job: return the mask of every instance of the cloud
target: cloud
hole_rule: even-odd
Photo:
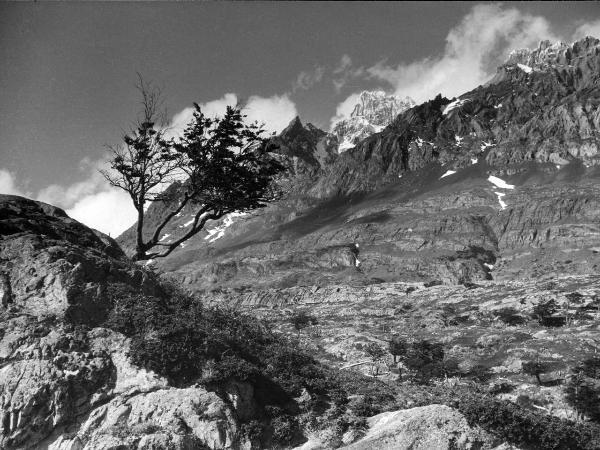
[[[276,95],[269,97],[251,96],[246,103],[243,109],[243,113],[247,115],[247,119],[251,122],[256,121],[261,124],[264,123],[266,131],[279,133],[287,126],[292,119],[298,115],[295,103],[290,99],[288,94]]]
[[[506,9],[496,4],[475,5],[459,24],[447,34],[445,50],[441,56],[427,58],[407,64],[403,63],[393,66],[381,61],[366,70],[371,77],[389,84],[397,95],[410,96],[418,102],[426,101],[441,93],[447,97],[457,96],[487,81],[513,49],[536,46],[543,39],[557,40],[558,38],[552,31],[552,26],[545,18],[524,13],[515,8]]]
[[[56,184],[51,185],[39,191],[37,198],[40,201],[54,205],[64,209],[68,209],[85,196],[94,194],[101,190],[106,186],[106,182],[102,176],[97,170],[92,170],[85,181],[77,182],[66,187]]]
[[[99,192],[84,196],[75,203],[72,208],[65,210],[69,216],[90,227],[98,230],[115,238],[134,224],[137,219],[137,213],[128,194],[123,191],[113,188],[107,188]]]
[[[457,96],[474,88],[490,79],[499,65],[505,60],[511,50],[526,47],[535,47],[543,39],[558,40],[558,36],[553,33],[551,24],[543,17],[524,13],[515,8],[506,8],[497,4],[483,4],[474,6],[458,25],[451,29],[447,36],[444,50],[442,54],[407,63],[391,64],[384,60],[366,68],[354,68],[350,56],[344,55],[336,71],[340,74],[335,88],[340,89],[353,77],[361,77],[365,80],[374,81],[382,85],[383,90],[391,90],[396,96],[413,98],[417,103],[431,99],[439,93],[450,98]],[[349,114],[353,100],[357,94],[353,94],[339,104],[332,123]],[[581,26],[582,32],[590,31],[597,23]]]
[[[39,191],[36,199],[59,207],[65,210],[68,215],[89,227],[96,229],[113,237],[117,236],[134,224],[137,219],[136,211],[128,194],[121,190],[110,186],[98,170],[107,168],[107,162],[102,160],[94,161],[85,159],[80,162],[80,171],[84,180],[65,186],[54,184]]]
[[[583,24],[578,27],[574,33],[573,39],[576,40],[584,37],[589,36],[600,38],[600,19],[593,22]]]
[[[355,67],[350,56],[344,53],[341,58],[339,63],[332,71],[334,89],[338,94],[345,85],[353,79],[364,78],[366,74],[364,67]]]
[[[238,103],[238,96],[234,93],[226,93],[221,98],[204,103],[199,104],[203,113],[208,117],[212,118],[223,115],[226,111],[227,106],[236,106]],[[174,115],[167,129],[166,135],[168,138],[181,136],[184,130],[193,118],[194,108],[192,107],[188,107]]]
[[[310,71],[302,71],[294,81],[292,84],[292,92],[296,92],[300,90],[307,90],[309,89],[322,80],[325,73],[325,67],[321,66],[317,66],[314,70]]]
[[[18,185],[15,177],[9,170],[0,168],[0,194],[14,195],[23,196],[28,196]]]
[[[331,119],[331,128],[339,121],[344,119],[349,118],[355,107],[359,103],[360,93],[354,93],[347,97],[344,101],[337,105],[336,111],[336,115]]]
[[[226,93],[221,98],[200,104],[202,110],[206,116],[211,117],[222,116],[225,112],[227,106],[241,106],[243,112],[247,117],[248,122],[257,122],[265,125],[265,130],[270,131],[279,132],[284,129],[297,114],[296,104],[290,99],[289,94],[278,95],[274,95],[270,97],[263,97],[255,95],[249,97],[245,103],[240,105],[241,101],[236,93]],[[174,115],[168,128],[167,137],[175,137],[180,136],[193,117],[194,107],[188,107]]]

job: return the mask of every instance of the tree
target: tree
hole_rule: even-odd
[[[301,330],[311,325],[317,325],[318,321],[316,317],[307,313],[303,311],[301,311],[292,316],[290,320],[299,334]]]
[[[372,342],[365,347],[365,353],[372,359],[373,363],[371,369],[371,373],[375,376],[379,375],[379,370],[378,363],[383,360],[387,353],[384,348],[383,348],[376,343]]]
[[[272,179],[285,168],[266,151],[266,141],[262,136],[263,130],[255,124],[246,124],[240,108],[228,106],[223,118],[206,118],[199,105],[194,103],[193,118],[185,130],[181,139],[166,139],[164,126],[156,126],[162,104],[160,91],[139,77],[138,89],[142,96],[142,113],[135,128],[123,138],[123,145],[111,148],[110,171],[102,172],[110,184],[126,191],[130,196],[138,214],[136,230],[136,250],[134,259],[141,260],[167,256],[183,242],[197,234],[209,220],[217,220],[231,212],[243,212],[262,207],[275,198]],[[160,242],[160,234],[167,224],[186,207],[192,208],[194,215],[192,225],[168,243]],[[147,203],[161,201],[169,208],[166,215],[150,234],[145,233],[145,212]],[[180,181],[181,188],[172,197],[164,189],[176,180]]]
[[[522,369],[523,373],[533,376],[537,379],[538,385],[543,385],[541,380],[540,375],[549,371],[550,367],[546,364],[542,362],[538,359],[539,360],[523,362]]]

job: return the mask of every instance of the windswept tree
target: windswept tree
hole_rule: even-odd
[[[122,145],[111,148],[111,170],[102,172],[110,184],[126,191],[131,197],[138,214],[135,260],[143,260],[167,256],[181,244],[201,231],[209,220],[217,220],[232,212],[243,212],[263,207],[276,196],[272,181],[275,176],[284,170],[283,166],[267,152],[262,129],[255,124],[246,124],[240,108],[229,106],[222,118],[208,118],[203,114],[199,105],[194,103],[193,118],[183,133],[183,137],[177,140],[165,138],[165,127],[155,125],[159,116],[160,92],[141,79],[138,88],[142,94],[143,115],[136,128],[124,137]],[[191,226],[167,243],[160,241],[160,233],[185,207],[192,208],[194,216]],[[149,233],[145,232],[145,213],[147,203],[161,201],[171,208],[158,225]],[[182,189],[178,190],[176,199],[168,197],[164,189],[175,180],[181,182]]]

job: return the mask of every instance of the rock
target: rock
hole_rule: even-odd
[[[140,288],[150,295],[159,291],[158,283],[148,274],[129,261],[114,241],[107,237],[99,238],[97,233],[70,218],[61,209],[20,197],[0,195],[0,227],[2,238],[0,249],[0,270],[3,295],[2,307],[6,307],[9,302],[20,310],[37,316],[66,315],[76,322],[91,325],[101,322],[112,303],[108,288],[112,285],[121,285]]]
[[[383,413],[368,419],[369,429],[364,437],[352,444],[343,448],[350,450],[381,450],[392,449],[396,450],[409,449],[415,450],[446,449],[493,449],[496,441],[489,435],[480,429],[470,427],[464,417],[457,411],[449,407],[441,405],[430,405],[428,406],[392,412]]]
[[[336,137],[339,144],[338,151],[341,152],[353,147],[359,142],[375,133],[380,131],[391,123],[395,118],[399,114],[414,106],[415,102],[408,97],[403,100],[392,95],[388,95],[382,91],[363,91],[360,95],[357,103],[349,118],[338,121],[333,127],[332,132]]]
[[[216,394],[208,392],[201,388],[189,388],[185,389],[166,388],[130,396],[118,396],[107,404],[92,410],[75,435],[67,439],[63,436],[50,444],[49,449],[56,450],[66,448],[71,444],[87,450],[116,448],[127,449],[149,449],[170,448],[179,450],[198,448],[223,449],[239,448],[240,444],[237,434],[237,424],[229,407]]]

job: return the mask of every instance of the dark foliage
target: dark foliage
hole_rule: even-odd
[[[517,310],[513,308],[507,307],[494,311],[494,316],[499,320],[510,326],[514,326],[521,325],[525,323],[525,318],[519,314]]]
[[[313,315],[308,314],[304,311],[300,311],[292,316],[290,320],[296,330],[299,332],[303,329],[311,325],[318,325],[318,319]]]
[[[575,408],[578,413],[596,422],[600,422],[600,358],[594,357],[585,360],[571,370],[571,374],[565,387],[565,398],[568,403]]]
[[[482,396],[467,395],[460,398],[456,406],[472,425],[478,425],[490,432],[524,449],[575,450],[590,450],[600,448],[600,428],[590,424],[577,423],[567,420],[545,415],[530,411],[511,402],[497,400]]]

